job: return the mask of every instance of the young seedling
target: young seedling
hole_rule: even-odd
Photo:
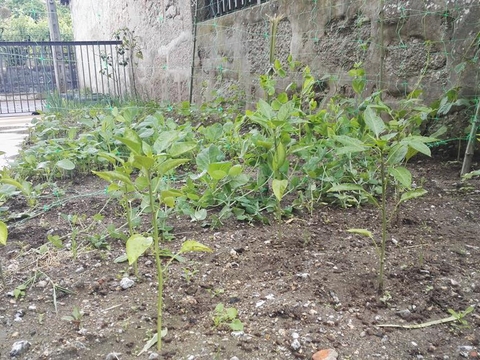
[[[225,308],[224,303],[218,303],[215,308],[213,318],[214,325],[217,329],[223,326],[228,326],[231,330],[236,331],[243,331],[244,327],[243,323],[238,319],[238,313],[237,309],[233,307]]]
[[[62,317],[62,320],[67,321],[73,324],[74,325],[76,330],[79,330],[80,328],[81,322],[83,315],[79,308],[76,306],[74,306],[74,307],[71,314]]]

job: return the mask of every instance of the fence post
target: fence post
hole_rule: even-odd
[[[56,86],[59,93],[66,93],[66,83],[65,68],[63,56],[63,50],[62,46],[54,45],[56,46],[52,46],[53,59],[55,74],[56,82]],[[50,36],[51,41],[61,41],[58,19],[56,8],[55,0],[46,0],[49,24]]]

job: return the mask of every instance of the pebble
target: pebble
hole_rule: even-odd
[[[154,352],[150,353],[150,354],[148,358],[148,360],[156,360],[160,358],[158,353]]]
[[[124,277],[120,282],[120,287],[125,290],[133,286],[134,285],[134,281],[131,279],[127,277]]]
[[[21,340],[14,343],[10,352],[10,355],[11,357],[15,357],[21,355],[27,351],[30,348],[31,344],[31,343],[25,340]]]
[[[112,352],[112,353],[107,354],[105,358],[105,360],[116,360],[120,359],[121,353]]]
[[[241,360],[236,356],[232,356],[234,357],[230,358],[230,360]]]
[[[37,282],[36,287],[39,288],[45,288],[47,285],[48,284],[47,281],[43,280],[41,280]]]
[[[312,356],[312,360],[336,360],[338,357],[338,353],[333,349],[324,349],[317,352]]]
[[[411,313],[412,312],[408,309],[404,309],[406,310],[401,310],[396,312],[397,315],[404,319],[408,319],[410,317]]]
[[[244,334],[244,332],[242,331],[232,331],[231,334],[232,337],[236,337],[238,338],[243,336]]]
[[[301,345],[298,339],[294,339],[292,343],[291,342],[291,347],[294,351],[298,351],[301,347]]]
[[[36,309],[36,305],[33,304],[28,306],[28,310],[33,311],[37,310]]]

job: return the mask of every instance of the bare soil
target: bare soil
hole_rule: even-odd
[[[345,232],[350,228],[369,228],[379,235],[380,223],[377,211],[368,207],[345,209],[319,206],[313,214],[298,213],[291,219],[266,225],[231,221],[218,228],[204,227],[185,218],[172,219],[174,239],[167,246],[177,250],[183,238],[197,240],[211,247],[215,252],[186,255],[186,263],[173,262],[169,269],[165,287],[164,324],[168,329],[160,359],[227,360],[310,359],[317,350],[334,347],[341,359],[451,359],[478,358],[476,351],[480,350],[480,222],[480,180],[473,180],[463,185],[458,179],[460,164],[431,161],[420,161],[413,165],[416,179],[424,178],[428,195],[403,206],[397,223],[391,227],[387,250],[386,295],[380,300],[376,292],[377,257],[371,240]],[[113,261],[125,252],[123,240],[107,239],[110,249],[92,249],[85,234],[79,237],[80,245],[76,260],[69,249],[55,249],[47,240],[47,234],[71,234],[70,224],[59,214],[87,214],[83,224],[89,224],[93,215],[99,212],[106,217],[101,224],[89,230],[90,235],[100,232],[109,222],[119,226],[124,222],[120,208],[104,194],[105,183],[92,176],[57,183],[61,191],[45,191],[33,217],[22,218],[21,214],[31,212],[20,196],[9,202],[11,215],[17,214],[19,218],[9,221],[10,234],[7,246],[0,248],[0,255],[7,285],[0,285],[0,359],[9,359],[13,343],[26,339],[32,345],[19,359],[154,359],[153,349],[137,357],[145,342],[155,332],[156,312],[156,288],[154,258],[152,253],[142,257],[139,264],[140,277],[136,278],[128,264]],[[237,309],[245,328],[243,333],[232,332],[226,325],[214,328],[213,311],[218,302]],[[477,308],[465,318],[469,326],[454,322],[413,329],[379,327],[380,324],[418,324],[450,316],[448,308],[460,313],[471,305]],[[11,296],[13,290],[28,280],[32,280],[18,300]],[[70,315],[75,306],[83,313],[79,321],[66,321],[61,318]],[[136,282],[124,291],[119,281],[126,276]]]

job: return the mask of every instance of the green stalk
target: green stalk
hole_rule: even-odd
[[[0,263],[0,278],[4,287],[6,287],[5,279],[3,273],[2,267],[1,264],[1,260]]]
[[[159,233],[157,221],[157,212],[155,208],[155,202],[153,194],[152,184],[150,176],[150,171],[147,171],[147,179],[149,179],[148,192],[149,190],[149,202],[151,209],[151,219],[153,230],[153,235],[155,254],[157,273],[158,290],[157,299],[157,349],[160,353],[161,350],[162,342],[161,336],[162,332],[162,319],[163,315],[162,311],[163,307],[163,271],[161,263],[159,241]]]
[[[129,236],[131,236],[134,234],[133,230],[132,217],[131,215],[132,209],[130,201],[128,201],[128,199],[123,200],[125,201],[127,222],[129,230]],[[137,278],[138,278],[139,273],[138,272],[138,261],[135,261],[133,264],[134,269],[134,273]],[[126,186],[125,188],[125,194],[126,192]]]
[[[381,158],[381,168],[380,166],[382,185],[381,207],[382,225],[382,238],[379,256],[379,271],[378,288],[378,292],[380,295],[383,294],[384,288],[384,277],[385,257],[387,234],[387,206],[386,202],[387,182],[385,170],[385,161],[383,151],[380,152]]]

